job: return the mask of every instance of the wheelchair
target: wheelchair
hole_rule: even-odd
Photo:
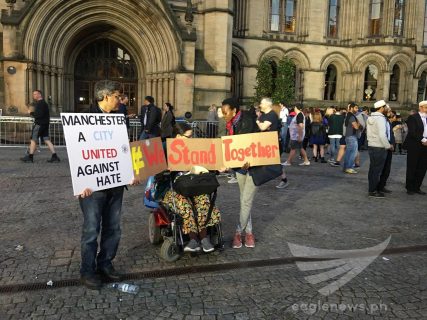
[[[168,170],[151,177],[147,180],[144,197],[144,203],[145,207],[149,208],[150,212],[148,220],[148,232],[150,244],[157,245],[161,244],[160,251],[160,257],[167,262],[172,262],[176,261],[183,256],[185,245],[190,241],[189,236],[183,233],[182,229],[183,223],[183,219],[177,212],[175,204],[171,207],[163,203],[162,199],[167,190],[173,190],[173,174]],[[223,236],[220,222],[215,225],[207,227],[207,234],[212,244],[216,250],[223,251],[224,247]],[[209,221],[216,198],[216,191],[208,195],[211,205],[208,215],[207,221]],[[194,203],[190,197],[189,199],[193,206],[193,215],[195,212]],[[197,223],[197,216],[195,218]]]

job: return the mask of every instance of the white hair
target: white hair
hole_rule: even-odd
[[[269,98],[264,98],[261,100],[261,104],[265,104],[267,106],[271,108],[273,104],[272,100]]]

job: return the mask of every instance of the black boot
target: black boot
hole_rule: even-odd
[[[60,160],[56,153],[53,153],[51,159],[47,160],[47,162],[52,163],[56,162],[60,162]]]
[[[321,157],[321,163],[327,163],[327,162],[324,157]]]
[[[25,155],[25,157],[19,159],[22,161],[26,163],[31,163],[29,162],[33,163],[33,156],[32,154],[29,154]]]

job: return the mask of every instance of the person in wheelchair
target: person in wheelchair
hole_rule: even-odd
[[[209,195],[205,194],[193,197],[192,201],[186,197],[177,193],[175,190],[167,190],[162,202],[171,208],[176,208],[176,213],[180,215],[183,219],[182,232],[189,235],[190,241],[184,248],[184,252],[193,252],[200,251],[200,244],[203,251],[207,253],[215,250],[209,238],[207,232],[207,227],[216,226],[220,221],[220,212],[216,206],[213,207],[209,220],[208,219],[210,204],[210,200]],[[174,137],[179,138],[191,138],[193,133],[190,125],[186,123],[176,123],[174,131]],[[198,213],[193,213],[193,204],[195,209]],[[201,172],[192,172],[196,174]],[[197,217],[197,221],[195,220],[195,216]],[[204,167],[203,169],[207,171]]]

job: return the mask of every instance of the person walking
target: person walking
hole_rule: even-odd
[[[419,111],[409,116],[406,123],[408,128],[408,132],[404,144],[405,149],[407,150],[406,188],[407,192],[410,196],[416,194],[424,195],[427,193],[421,190],[421,186],[427,170],[427,101],[421,101],[419,104]]]
[[[290,152],[287,160],[281,165],[288,166],[292,166],[292,161],[295,155],[297,150],[299,150],[302,156],[304,161],[298,165],[305,166],[310,165],[306,152],[303,148],[303,142],[305,135],[305,131],[306,119],[302,111],[302,106],[297,104],[294,107],[295,116],[292,119],[289,126],[290,142],[291,151]]]
[[[132,133],[130,127],[130,120],[131,118],[135,118],[136,115],[134,114],[128,114],[128,111],[127,106],[129,102],[129,99],[127,95],[122,95],[120,98],[120,102],[118,112],[123,114],[125,117],[126,121],[126,125],[128,133],[129,140],[132,141],[133,141],[133,139],[131,133]]]
[[[141,109],[140,119],[141,123],[141,129],[140,140],[148,139],[160,136],[160,125],[162,114],[161,116],[161,111],[158,107],[154,105],[154,98],[150,96],[145,96],[144,103]]]
[[[367,129],[368,149],[370,161],[368,177],[369,185],[369,197],[378,198],[384,198],[384,194],[383,190],[384,186],[380,185],[380,178],[383,171],[387,156],[387,150],[393,151],[393,147],[390,143],[390,138],[389,138],[391,129],[387,122],[386,116],[388,112],[388,106],[384,100],[379,101],[375,102],[374,106],[375,110],[367,120]]]
[[[244,243],[246,247],[251,248],[255,247],[255,238],[253,234],[251,215],[251,211],[254,198],[257,189],[249,172],[249,164],[247,163],[240,168],[236,168],[232,169],[236,172],[240,194],[240,206],[239,221],[233,239],[232,247],[237,249],[242,247],[242,234],[245,233]],[[226,121],[226,126],[228,135],[236,135],[256,132],[257,128],[256,120],[256,116],[250,112],[241,110],[237,101],[231,97],[222,101],[222,112]]]
[[[161,120],[160,126],[161,132],[161,138],[163,142],[165,142],[167,138],[172,138],[174,125],[175,125],[175,117],[173,112],[174,108],[169,102],[166,102],[163,106],[163,114]]]
[[[52,154],[50,159],[46,161],[50,163],[60,162],[60,160],[56,153],[54,146],[50,140],[49,133],[50,118],[49,107],[42,95],[41,90],[34,90],[32,94],[35,101],[34,110],[33,112],[30,108],[29,113],[34,119],[34,125],[32,131],[28,154],[20,160],[26,163],[33,163],[34,159],[34,154],[39,138],[43,139]]]
[[[121,276],[113,267],[112,262],[116,255],[121,236],[121,230],[120,225],[124,186],[121,186],[93,192],[89,188],[85,188],[78,197],[81,210],[83,214],[83,221],[81,241],[81,267],[80,269],[81,281],[88,289],[101,289],[103,281],[121,281]],[[97,100],[97,104],[93,110],[97,113],[114,113],[118,110],[121,84],[117,82],[106,80],[95,83],[95,95]],[[99,246],[97,240],[100,235]]]

